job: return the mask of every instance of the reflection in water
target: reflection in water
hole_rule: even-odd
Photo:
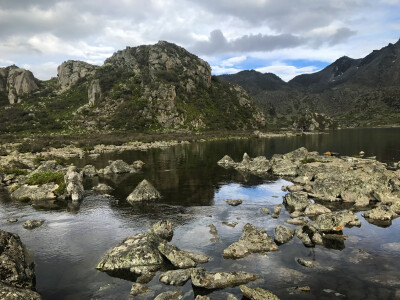
[[[399,285],[400,251],[393,251],[400,242],[399,232],[400,228],[399,219],[395,219],[389,228],[382,228],[369,223],[357,212],[358,217],[363,222],[361,228],[344,228],[341,236],[328,236],[325,247],[306,248],[297,237],[286,244],[279,246],[280,250],[266,255],[253,254],[240,260],[227,260],[222,257],[223,250],[241,236],[243,226],[248,222],[265,229],[273,237],[275,227],[280,224],[296,228],[283,222],[290,217],[284,208],[277,220],[259,210],[264,206],[272,211],[274,205],[282,203],[281,186],[287,184],[284,180],[275,178],[261,178],[221,168],[215,163],[227,153],[236,161],[241,160],[244,151],[251,156],[265,155],[269,158],[276,153],[285,153],[302,146],[321,152],[330,151],[349,156],[363,150],[366,154],[387,162],[400,160],[400,129],[339,130],[332,134],[299,137],[194,143],[166,149],[154,149],[147,151],[133,151],[120,154],[105,154],[96,159],[71,160],[77,165],[92,164],[101,169],[108,164],[108,160],[122,159],[129,163],[139,159],[146,163],[141,173],[106,177],[97,177],[85,180],[84,186],[87,191],[99,183],[106,183],[114,188],[109,198],[89,193],[79,206],[58,207],[52,202],[49,207],[41,205],[38,211],[27,205],[11,202],[6,192],[0,190],[0,228],[20,235],[23,242],[35,252],[37,287],[44,299],[85,299],[96,298],[105,299],[128,298],[131,282],[112,277],[95,270],[96,265],[106,251],[130,235],[149,230],[151,224],[162,219],[168,219],[173,222],[175,230],[172,243],[183,249],[203,253],[212,257],[212,261],[203,266],[209,271],[246,271],[262,274],[263,278],[252,285],[269,289],[284,299],[335,299],[335,295],[323,291],[331,290],[341,293],[349,299],[394,299]],[[158,201],[131,206],[124,200],[144,177],[148,179],[164,197]],[[46,219],[43,226],[30,232],[22,228],[22,223],[28,219]],[[238,287],[209,293],[212,299],[226,299],[227,292],[243,297]],[[158,275],[149,283],[155,294],[170,288],[159,283]],[[295,260],[300,257],[315,261],[318,267],[310,269],[299,265]],[[311,292],[290,294],[292,287],[307,285],[311,287]],[[244,202],[235,208],[225,204],[225,198],[241,198]],[[195,298],[189,281],[182,288],[189,299]],[[18,218],[18,223],[7,223],[8,218]],[[215,231],[210,233],[210,224],[215,225]],[[218,232],[219,242],[213,233]]]

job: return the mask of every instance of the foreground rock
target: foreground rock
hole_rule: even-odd
[[[83,174],[79,172],[77,168],[74,166],[70,166],[68,169],[64,178],[66,186],[66,191],[68,199],[69,198],[74,202],[80,201],[82,200],[84,196],[83,179]]]
[[[157,191],[153,185],[145,179],[141,181],[131,194],[128,196],[126,200],[132,205],[133,205],[138,202],[155,200],[161,198],[161,194]]]
[[[305,210],[307,206],[311,205],[312,203],[310,199],[308,199],[308,194],[305,192],[291,192],[293,193],[289,193],[284,196],[284,204],[288,210],[289,211],[291,212],[296,211],[301,211],[301,212]]]
[[[208,272],[202,268],[197,268],[192,270],[191,277],[193,286],[209,289],[220,289],[237,286],[243,284],[253,281],[257,279],[261,278],[261,276],[256,274],[243,272],[230,272],[232,273],[224,272]]]
[[[172,233],[165,234],[169,231],[169,221],[162,221],[153,226],[153,233],[142,233],[133,235],[127,238],[106,253],[96,267],[98,270],[103,271],[116,276],[124,277],[128,274],[135,280],[141,283],[145,283],[150,281],[158,270],[170,263],[179,268],[188,268],[193,267],[200,263],[208,262],[210,258],[200,254],[196,254],[186,251],[181,250],[173,245],[167,244],[167,239]]]
[[[252,289],[247,287],[241,284],[240,289],[246,298],[253,300],[279,300],[279,298],[277,296],[270,292],[266,290],[260,288]]]
[[[24,222],[22,226],[26,229],[30,229],[30,230],[41,226],[44,222],[44,220],[28,220]]]
[[[282,225],[278,225],[275,229],[275,236],[274,238],[277,243],[282,244],[289,242],[293,237],[295,232],[294,231],[294,230],[286,226]]]
[[[135,296],[137,296],[148,292],[151,290],[148,287],[142,284],[138,283],[133,283],[130,293],[130,295]]]
[[[224,250],[223,255],[224,258],[241,258],[246,256],[252,253],[265,253],[270,251],[274,251],[278,250],[278,247],[272,239],[273,238],[269,237],[264,229],[260,229],[249,223],[247,223],[243,228],[243,233],[238,242],[233,243],[229,247]]]
[[[16,299],[20,296],[22,297],[18,299],[40,299],[40,296],[36,293],[29,290],[34,290],[35,284],[35,277],[34,268],[33,253],[26,248],[22,243],[18,235],[10,233],[0,230],[0,293],[1,299]]]

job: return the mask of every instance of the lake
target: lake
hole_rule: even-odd
[[[289,243],[279,246],[279,250],[265,255],[254,254],[238,260],[223,259],[222,251],[241,236],[241,229],[247,222],[266,229],[269,235],[273,237],[275,227],[290,217],[284,208],[277,220],[260,212],[260,208],[265,207],[273,211],[273,205],[282,203],[283,192],[280,187],[290,183],[282,178],[262,178],[242,174],[234,170],[226,170],[216,164],[226,153],[238,162],[246,151],[251,157],[263,155],[269,158],[276,153],[286,153],[303,146],[310,151],[337,152],[341,155],[353,155],[362,150],[369,156],[376,156],[378,160],[389,163],[400,160],[400,128],[379,129],[350,129],[335,131],[327,134],[261,139],[227,140],[194,143],[163,149],[153,149],[146,151],[131,151],[120,154],[105,154],[97,159],[84,158],[71,160],[80,167],[90,163],[101,169],[108,164],[108,160],[121,159],[129,163],[139,159],[146,163],[141,173],[88,179],[84,182],[87,195],[79,207],[70,206],[59,210],[39,210],[29,205],[12,202],[5,191],[0,191],[0,229],[19,234],[23,243],[35,253],[37,290],[44,299],[127,299],[133,282],[109,276],[94,269],[105,252],[130,235],[148,231],[152,224],[163,219],[171,220],[174,225],[174,236],[171,243],[184,250],[203,253],[212,257],[210,262],[201,266],[210,271],[246,271],[260,274],[264,277],[248,286],[268,289],[282,299],[340,299],[343,295],[349,299],[400,299],[400,219],[395,219],[389,227],[384,228],[369,224],[361,215],[361,211],[357,214],[363,225],[359,228],[346,228],[342,231],[348,237],[344,243],[327,248],[322,247],[306,248],[296,236]],[[162,195],[162,199],[152,203],[130,206],[125,200],[139,182],[145,178],[150,181]],[[166,290],[183,289],[186,299],[194,299],[196,294],[206,294],[204,290],[193,289],[189,280],[183,287],[171,287],[158,282],[158,274],[148,285],[157,294]],[[110,199],[90,193],[90,189],[100,181],[115,188]],[[241,300],[242,294],[237,287],[209,292],[210,299],[226,299],[226,293],[233,293]],[[22,224],[26,219],[45,219],[44,225],[31,231],[23,229]],[[305,268],[296,262],[297,258],[314,259],[317,266],[313,269]],[[226,198],[242,198],[244,203],[234,208],[225,203]],[[209,232],[209,224],[214,224],[218,230],[219,242]],[[311,292],[299,292],[295,290],[296,286],[310,286]],[[235,228],[227,226],[221,222],[238,222]],[[18,223],[7,223],[8,218],[18,218]]]

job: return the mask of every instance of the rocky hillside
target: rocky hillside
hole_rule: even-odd
[[[342,126],[368,126],[400,124],[400,39],[397,43],[389,45],[379,50],[375,50],[364,58],[360,59],[354,59],[347,57],[342,57],[319,72],[300,75],[285,83],[270,74],[264,74],[254,71],[246,71],[231,75],[218,76],[222,80],[239,84],[250,94],[266,115],[270,126],[280,127],[297,125],[299,117],[311,113],[323,113],[331,117]]]
[[[211,75],[211,68],[207,63],[177,45],[162,41],[156,44],[128,48],[115,53],[100,66],[96,66],[80,61],[66,61],[58,67],[58,76],[48,81],[40,81],[34,78],[31,72],[13,66],[0,70],[0,133],[23,131],[43,132],[48,131],[78,132],[82,131],[127,130],[148,131],[203,130],[230,129],[235,130],[259,128],[265,125],[264,116],[245,91],[239,86],[222,81]]]

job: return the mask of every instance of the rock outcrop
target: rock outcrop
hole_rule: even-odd
[[[4,93],[7,95],[9,103],[13,104],[21,102],[22,96],[33,92],[38,90],[39,88],[37,84],[37,81],[31,72],[13,65],[9,67],[4,68],[0,68],[0,92]]]
[[[93,75],[96,68],[96,66],[89,64],[85,62],[81,61],[68,60],[62,63],[57,69],[58,82],[60,87],[61,91],[64,91],[76,85],[79,81],[84,79],[89,76]]]

